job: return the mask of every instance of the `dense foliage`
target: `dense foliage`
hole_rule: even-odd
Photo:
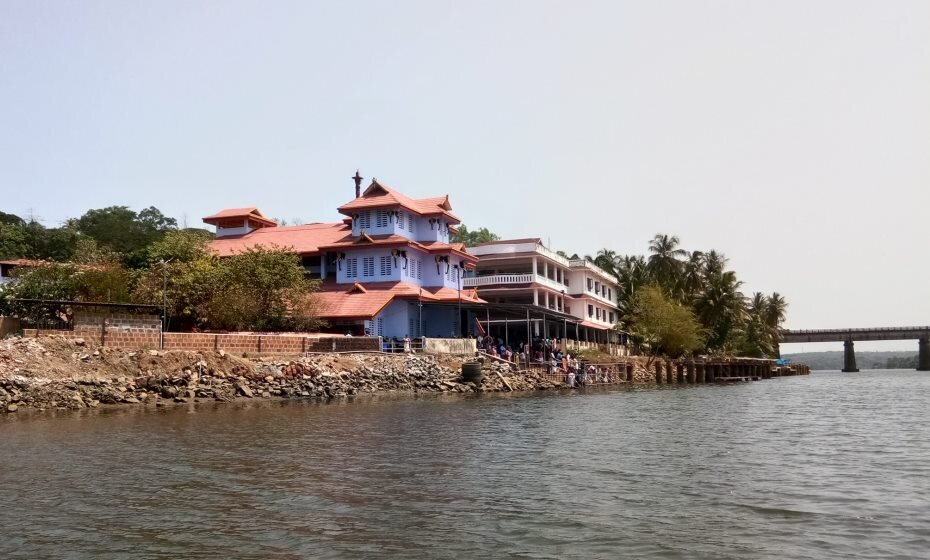
[[[468,230],[467,225],[461,224],[451,238],[452,243],[464,243],[466,247],[472,247],[482,243],[500,240],[499,236],[493,233],[487,228],[482,228],[472,231]]]
[[[665,305],[652,295],[645,303],[638,295],[645,289],[654,288],[668,301],[684,308],[696,318],[701,329],[703,344],[696,349],[715,354],[733,354],[757,357],[776,355],[778,334],[786,315],[787,301],[777,292],[770,295],[755,293],[748,297],[741,291],[742,283],[733,270],[727,270],[727,257],[716,251],[687,251],[681,248],[679,237],[659,234],[649,242],[649,255],[619,255],[606,248],[588,259],[618,277],[621,287],[617,296],[624,326],[637,339],[653,345],[653,325],[643,322],[644,304]],[[691,331],[685,321],[683,329]]]
[[[208,328],[231,330],[312,330],[320,326],[317,305],[313,297],[318,283],[307,279],[298,258],[285,248],[258,249],[220,259],[207,249],[212,233],[198,229],[178,230],[174,219],[166,217],[153,206],[137,213],[125,207],[115,206],[91,211],[59,228],[46,228],[34,220],[27,221],[10,214],[0,214],[0,258],[29,258],[39,262],[14,269],[18,281],[5,287],[0,298],[1,312],[34,319],[37,307],[15,302],[21,299],[137,303],[165,305],[170,330]]]

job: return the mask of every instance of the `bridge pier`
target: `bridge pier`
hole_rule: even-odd
[[[861,371],[857,367],[854,349],[854,342],[850,339],[844,340],[844,364],[842,372],[857,372]]]
[[[926,336],[919,339],[919,350],[917,371],[930,371],[930,338],[926,337]]]

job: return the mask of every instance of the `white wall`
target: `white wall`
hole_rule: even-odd
[[[243,225],[239,227],[235,228],[222,228],[218,226],[216,228],[216,236],[221,237],[237,235],[243,235],[249,233],[254,230],[248,226],[248,221],[245,219],[243,219]]]
[[[408,301],[396,300],[375,317],[375,324],[377,329],[377,321],[381,320],[381,331],[380,335],[389,338],[402,338],[407,335],[414,336],[410,331],[410,321],[411,317],[410,312],[411,306]],[[376,329],[374,334],[378,334]]]

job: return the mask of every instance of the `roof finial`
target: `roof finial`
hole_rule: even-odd
[[[351,178],[355,181],[355,186],[356,198],[359,198],[361,195],[361,185],[363,178],[360,174],[357,168],[356,174]]]

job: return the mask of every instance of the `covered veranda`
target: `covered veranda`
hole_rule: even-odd
[[[618,345],[623,343],[621,333],[606,327],[598,327],[571,315],[529,304],[493,303],[474,309],[476,321],[487,335],[500,339],[507,345],[517,345],[537,338],[567,340],[569,346],[579,347],[574,342],[586,345]],[[469,332],[476,335],[480,333],[477,325],[471,325]]]

